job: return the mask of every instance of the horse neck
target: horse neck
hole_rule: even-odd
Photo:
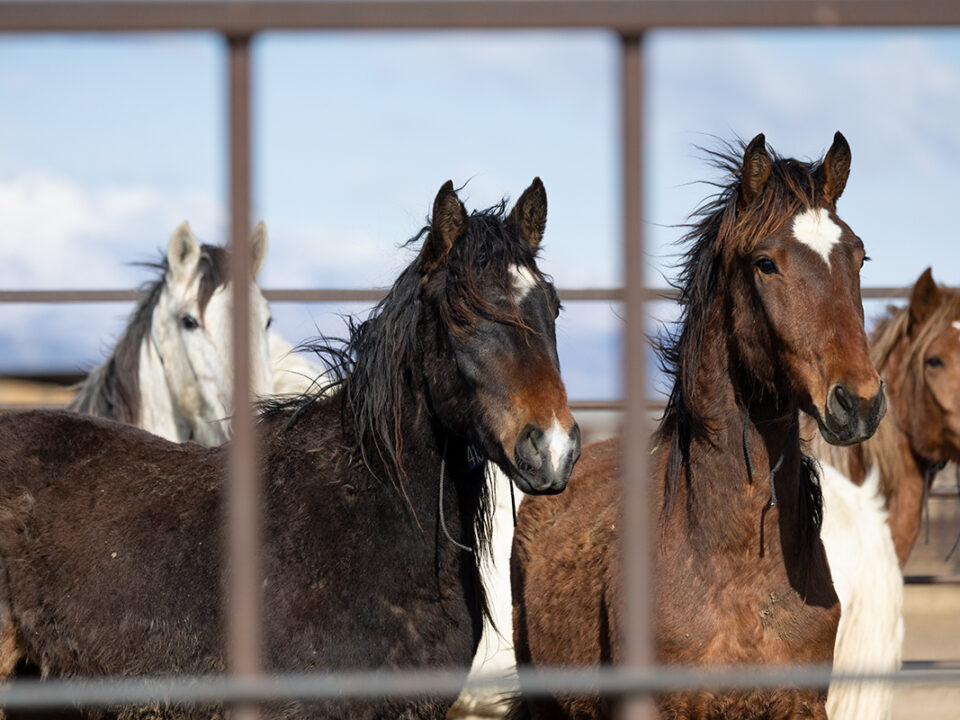
[[[792,581],[801,582],[794,574],[805,571],[809,546],[801,546],[809,520],[809,507],[801,501],[802,461],[796,404],[773,399],[757,390],[756,381],[744,376],[721,317],[710,324],[701,346],[695,393],[711,422],[712,432],[691,438],[689,454],[683,467],[676,502],[662,531],[665,539],[672,535],[682,537],[691,556],[714,559],[723,554],[734,562],[755,563],[758,556],[772,558],[783,557]],[[774,479],[778,504],[771,507],[770,474],[778,464]]]
[[[192,434],[190,424],[177,407],[168,385],[163,362],[149,331],[143,339],[140,349],[138,373],[140,397],[137,426],[163,438],[176,442],[184,442],[190,439]]]

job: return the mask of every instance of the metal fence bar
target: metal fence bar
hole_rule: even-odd
[[[207,30],[232,35],[249,35],[261,31],[295,29],[332,30],[503,29],[561,29],[606,28],[626,36],[636,36],[645,31],[664,28],[878,27],[960,25],[960,4],[947,0],[807,0],[600,0],[589,2],[554,2],[550,0],[466,0],[448,3],[425,0],[330,1],[309,3],[295,2],[0,2],[0,32],[163,31]]]
[[[234,415],[232,421],[233,442],[229,452],[230,473],[226,496],[227,516],[227,595],[225,599],[227,664],[231,673],[242,681],[254,677],[260,672],[261,630],[261,491],[251,404],[249,299],[252,273],[248,235],[250,228],[250,37],[229,37],[230,152],[231,224],[231,270],[233,290],[233,309]],[[246,705],[234,709],[239,720],[257,720],[256,706]]]
[[[247,678],[220,676],[48,680],[27,679],[0,686],[0,707],[10,710],[34,710],[59,708],[157,704],[268,703],[292,701],[361,700],[432,695],[455,697],[464,688],[463,672],[438,670],[409,670],[263,675]],[[607,666],[591,669],[544,668],[537,671],[521,668],[518,676],[528,696],[538,697],[558,692],[566,694],[597,694],[620,697],[670,691],[759,689],[784,687],[821,688],[832,682],[887,682],[899,685],[940,685],[960,682],[960,667],[950,660],[909,663],[913,669],[893,673],[833,674],[829,665],[709,667],[666,666],[643,668],[623,666]],[[502,689],[502,678],[475,679],[468,687]]]
[[[628,668],[647,668],[655,662],[653,624],[654,580],[652,556],[654,520],[649,499],[648,451],[647,446],[649,414],[645,408],[647,379],[645,358],[647,345],[644,276],[645,267],[642,205],[643,193],[643,53],[642,36],[622,37],[621,68],[623,245],[626,293],[624,359],[624,384],[626,395],[625,441],[621,449],[624,455],[623,498],[620,521],[623,564],[624,659]],[[620,716],[626,720],[647,720],[656,716],[652,697],[632,696],[622,702]]]
[[[42,290],[0,290],[0,303],[76,303],[133,302],[141,299],[141,293],[134,289],[46,289]],[[376,303],[386,295],[387,289],[371,288],[276,288],[261,290],[267,301],[284,303],[291,302],[316,303],[351,302]],[[562,302],[623,302],[627,296],[624,288],[560,288],[558,292]],[[863,288],[861,293],[862,299],[909,299],[912,287],[875,286]],[[645,302],[677,300],[679,292],[670,288],[643,287],[640,291]]]

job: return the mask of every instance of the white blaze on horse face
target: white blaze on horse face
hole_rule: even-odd
[[[533,273],[528,267],[516,265],[510,266],[510,273],[512,280],[512,287],[516,303],[520,303],[530,290],[537,285],[537,280]]]
[[[568,433],[564,431],[555,415],[552,424],[545,434],[545,443],[548,449],[551,464],[554,469],[559,469],[561,462],[571,449],[571,440]]]
[[[793,227],[793,233],[795,238],[818,253],[830,267],[830,253],[833,247],[839,242],[842,232],[841,228],[829,217],[828,211],[822,208],[813,208],[800,213],[794,218]]]

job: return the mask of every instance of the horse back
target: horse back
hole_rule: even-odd
[[[203,595],[218,591],[220,554],[219,487],[222,453],[191,444],[178,445],[114,422],[62,412],[31,412],[0,417],[0,554],[6,574],[6,600],[29,659],[53,674],[138,674],[176,670],[200,672],[221,670],[219,605],[201,601]]]

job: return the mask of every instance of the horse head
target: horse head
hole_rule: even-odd
[[[915,283],[908,306],[895,311],[877,326],[874,347],[875,363],[888,381],[887,388],[893,416],[897,425],[909,438],[911,448],[917,456],[935,464],[960,461],[960,292],[936,285],[929,267]]]
[[[198,243],[186,221],[176,229],[169,243],[162,289],[153,310],[148,342],[159,359],[164,378],[141,379],[141,392],[148,398],[151,393],[167,392],[183,423],[189,427],[188,438],[209,445],[220,444],[229,438],[229,420],[233,407],[232,338],[232,290],[229,273],[229,254],[226,249]],[[270,319],[269,308],[254,280],[263,263],[267,247],[266,230],[261,222],[251,234],[250,343],[251,393],[264,396],[273,390],[267,335]],[[146,412],[150,402],[146,398],[143,403]]]
[[[503,204],[492,210],[468,214],[449,181],[439,190],[419,258],[420,287],[420,335],[427,348],[422,376],[429,401],[440,423],[462,436],[493,461],[526,493],[561,492],[580,453],[580,431],[568,406],[556,348],[555,321],[561,307],[555,288],[537,267],[536,256],[545,230],[547,201],[543,184],[537,177],[508,214]]]
[[[874,433],[886,409],[883,383],[872,363],[864,327],[859,275],[865,256],[863,243],[837,214],[835,205],[845,186],[852,156],[845,138],[838,132],[822,163],[809,164],[769,156],[762,133],[745,147],[735,212],[721,221],[730,241],[720,249],[728,271],[739,355],[750,372],[773,397],[786,394],[797,398],[800,408],[815,418],[825,439],[832,444],[845,445],[863,441]]]

